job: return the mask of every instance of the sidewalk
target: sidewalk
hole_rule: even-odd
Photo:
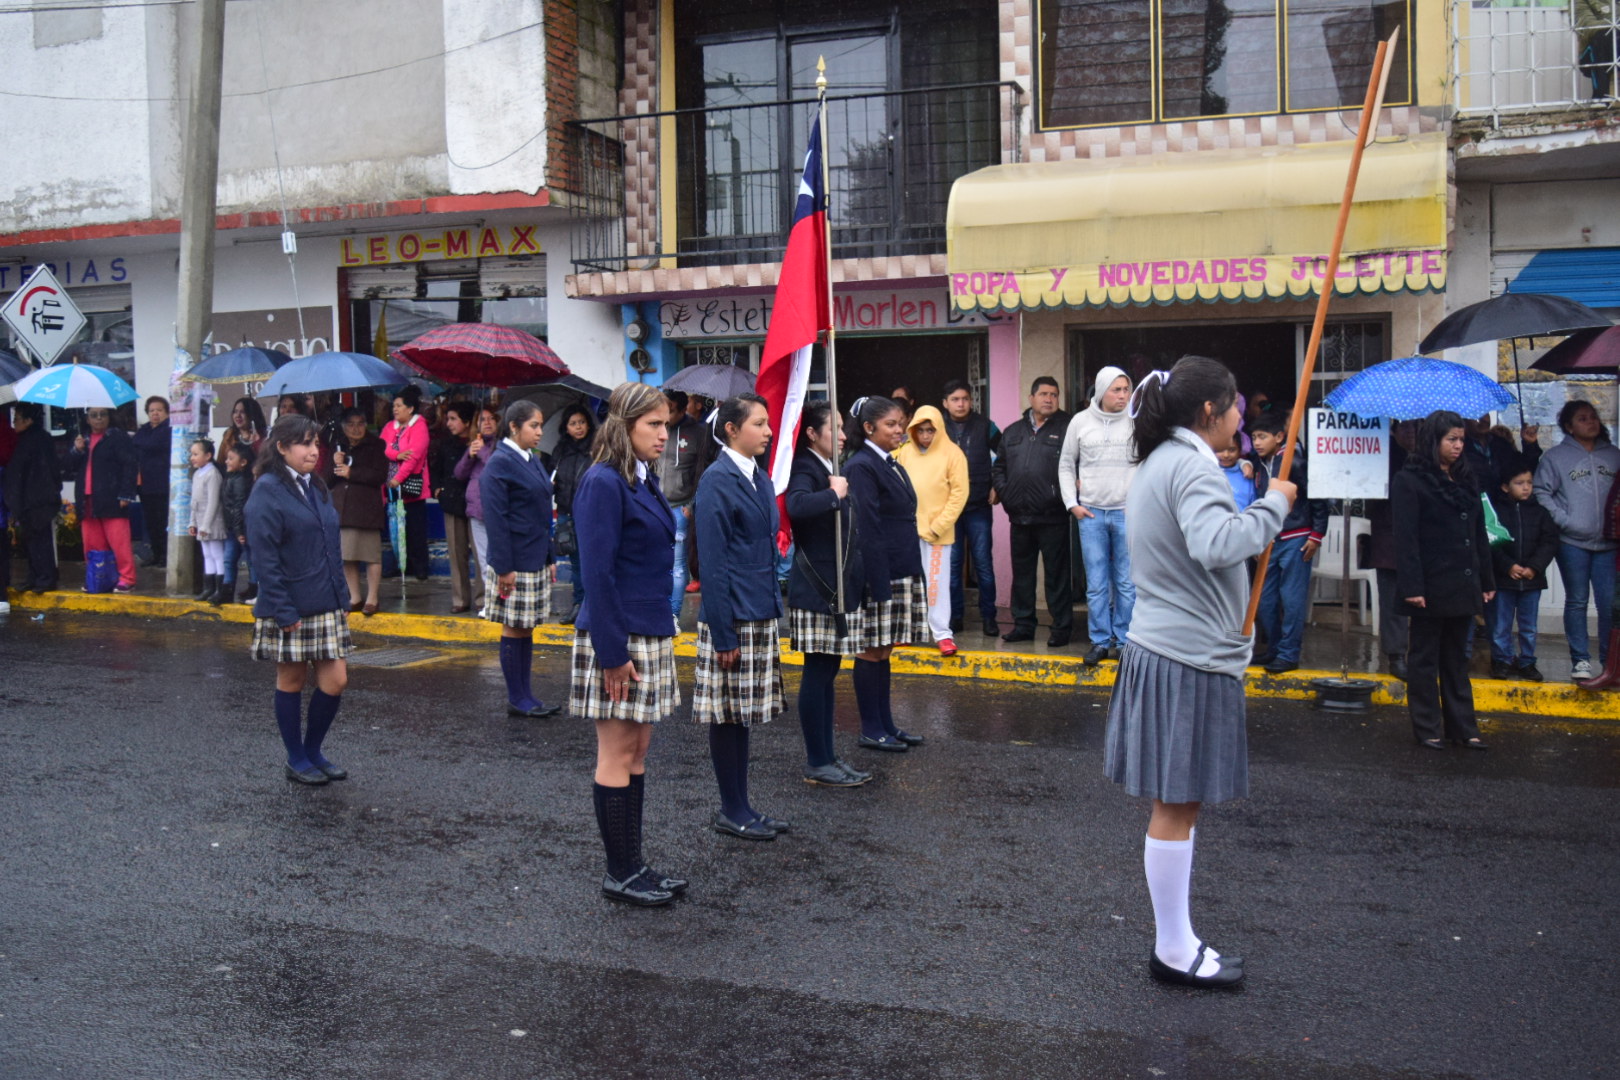
[[[894,653],[893,667],[897,673],[1100,688],[1112,687],[1117,666],[1113,661],[1089,668],[1079,660],[1087,646],[1083,609],[1076,612],[1077,637],[1066,647],[1051,650],[1044,643],[1049,631],[1042,625],[1034,641],[1011,645],[980,635],[976,617],[956,639],[960,653],[947,659],[931,647],[901,648]],[[449,578],[434,577],[425,582],[384,579],[380,611],[373,616],[352,615],[351,627],[357,633],[449,644],[494,644],[500,631],[495,624],[466,615],[450,615]],[[142,585],[135,593],[91,595],[68,589],[42,594],[11,592],[12,620],[47,612],[206,620],[251,625],[251,607],[233,603],[218,608],[158,592],[156,571],[142,570]],[[1475,655],[1473,684],[1478,712],[1605,721],[1620,720],[1620,694],[1581,691],[1568,681],[1568,660],[1543,663],[1549,681],[1541,684],[1491,679],[1480,674],[1489,657]],[[1320,606],[1306,636],[1302,669],[1277,677],[1251,667],[1246,678],[1246,693],[1252,697],[1314,701],[1313,679],[1340,675],[1341,649],[1336,610]],[[1375,705],[1404,705],[1405,685],[1382,671],[1382,659],[1374,637],[1355,626],[1347,638],[1350,676],[1376,680]],[[688,594],[682,613],[676,655],[690,659],[696,655],[695,623],[701,594]],[[554,648],[571,646],[573,628],[553,621],[536,629],[536,643]],[[569,610],[571,589],[564,585],[554,588],[554,621]],[[784,663],[798,666],[803,657],[784,646]],[[77,580],[77,566],[63,566],[63,582]],[[1004,632],[1012,622],[1003,610],[1001,621]]]

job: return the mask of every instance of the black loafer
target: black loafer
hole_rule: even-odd
[[[315,767],[330,780],[334,781],[347,779],[348,773],[344,769],[329,761],[318,762]]]
[[[983,625],[983,633],[986,638],[996,638],[999,634],[999,623],[995,620],[986,620]]]
[[[1049,637],[1047,643],[1048,647],[1058,648],[1069,646],[1072,636],[1068,633],[1052,633]]]
[[[1109,650],[1106,646],[1094,644],[1082,657],[1082,664],[1089,666],[1095,666],[1108,658]]]
[[[854,767],[842,759],[834,757],[834,765],[852,779],[864,783],[872,779],[872,774]]]
[[[868,749],[890,752],[905,752],[909,750],[909,746],[898,739],[886,735],[876,738],[863,735],[858,738],[858,746]]]
[[[302,784],[313,786],[323,785],[329,782],[329,777],[323,772],[313,767],[306,770],[296,770],[290,765],[286,765],[285,772],[287,779]]]
[[[866,781],[852,777],[835,764],[806,768],[803,777],[805,782],[822,786],[843,787],[858,786]]]
[[[637,906],[651,907],[667,904],[674,899],[674,893],[668,890],[657,888],[643,871],[639,871],[628,879],[621,882],[604,873],[601,886],[602,894],[611,899]]]
[[[1192,963],[1186,971],[1178,971],[1163,963],[1157,956],[1155,951],[1150,951],[1149,972],[1154,979],[1163,982],[1200,988],[1224,988],[1236,986],[1243,979],[1245,974],[1241,960],[1232,959],[1222,956],[1217,959],[1218,969],[1214,974],[1205,977],[1195,974],[1203,964],[1207,946],[1201,944]]]
[[[548,706],[540,701],[535,707],[525,710],[509,703],[508,710],[509,715],[531,718],[544,718],[560,712],[562,706]]]
[[[1469,750],[1478,751],[1487,751],[1490,747],[1480,737],[1474,737],[1469,739],[1452,739],[1451,741],[1457,745]]]
[[[681,895],[687,890],[689,882],[685,879],[664,876],[657,871],[648,866],[643,866],[640,871],[640,875],[644,879],[644,883],[648,881],[656,885],[658,890],[669,892],[677,896]]]
[[[922,736],[912,734],[903,730],[896,731],[895,737],[908,746],[922,746],[926,739]]]
[[[1419,739],[1418,744],[1424,748],[1439,751],[1444,751],[1445,747],[1443,740],[1436,738],[1431,739]]]
[[[721,812],[716,812],[713,817],[711,823],[714,830],[738,838],[757,841],[770,841],[775,839],[777,835],[776,831],[759,824],[757,820],[741,825],[734,823]]]
[[[1033,629],[1027,629],[1016,627],[1013,630],[1001,637],[1002,642],[1013,643],[1034,640],[1035,635]]]
[[[757,826],[767,828],[778,834],[785,834],[791,832],[791,826],[789,822],[774,818],[761,813],[755,819],[753,824]]]

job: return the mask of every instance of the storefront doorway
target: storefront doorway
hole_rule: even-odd
[[[840,397],[845,408],[860,396],[885,395],[904,385],[910,391],[914,404],[941,405],[945,383],[958,378],[978,387],[983,381],[984,336],[979,333],[885,335],[879,336],[840,336],[836,342]],[[813,369],[812,384],[825,377]]]

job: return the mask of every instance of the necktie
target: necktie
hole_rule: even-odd
[[[307,477],[304,477],[299,480],[303,490],[304,496],[310,505],[318,514],[320,509],[313,492],[312,485]]]
[[[905,470],[895,457],[889,456],[887,459],[889,464],[899,476],[908,493],[913,493],[912,485]]]

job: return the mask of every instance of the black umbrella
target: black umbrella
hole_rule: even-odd
[[[1442,319],[1420,344],[1419,351],[1423,353],[1488,341],[1512,339],[1516,386],[1520,381],[1517,339],[1566,334],[1579,329],[1610,326],[1613,322],[1601,313],[1581,303],[1557,295],[1510,292],[1463,308]]]
[[[755,378],[747,369],[728,364],[699,364],[684,368],[665,381],[662,388],[667,391],[677,390],[716,401],[722,401],[741,393],[752,391],[755,386]]]

